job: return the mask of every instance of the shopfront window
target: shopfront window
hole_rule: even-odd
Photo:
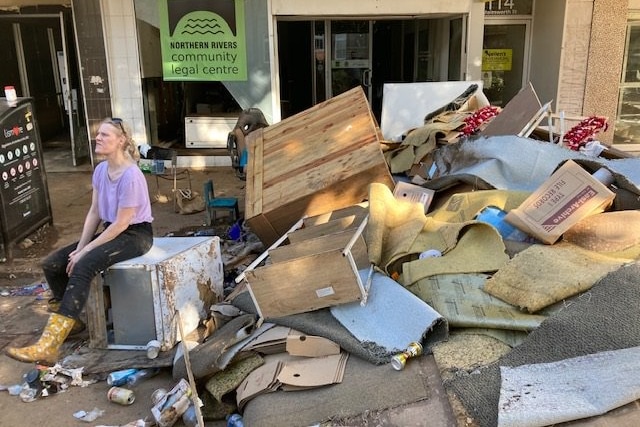
[[[486,24],[483,45],[482,75],[484,91],[492,105],[505,106],[521,89],[526,81],[528,45],[528,22],[522,21],[502,21],[498,24]]]
[[[640,144],[640,20],[629,21],[627,28],[627,35],[624,60],[619,92],[617,117],[615,122],[614,139],[614,144]]]

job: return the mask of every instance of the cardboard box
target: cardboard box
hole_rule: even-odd
[[[393,192],[394,197],[400,200],[404,200],[415,203],[419,203],[423,205],[425,215],[428,211],[436,191],[417,185],[401,181],[397,183]]]
[[[545,243],[553,244],[560,238],[562,234],[582,219],[590,215],[602,212],[609,206],[615,197],[614,193],[574,161],[568,160],[558,169],[532,194],[517,208],[510,211],[504,219],[534,237]]]
[[[252,230],[265,245],[269,246],[290,229],[301,217],[318,215],[358,203],[368,198],[369,183],[380,182],[392,189],[395,185],[381,150],[381,134],[362,88],[357,87],[277,123],[252,132],[247,136],[248,152],[245,205],[245,217]]]

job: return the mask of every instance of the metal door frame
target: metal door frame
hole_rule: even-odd
[[[331,41],[332,33],[332,21],[338,21],[338,19],[328,19],[324,20],[325,30],[325,93],[326,99],[330,99],[333,95],[332,90],[332,81],[331,60],[333,51],[333,47]],[[371,86],[372,73],[373,39],[373,20],[369,19],[345,18],[347,19],[339,19],[341,21],[368,21],[368,56],[369,66],[365,73],[368,73],[368,78],[363,77],[363,86],[367,87],[366,95],[369,102],[371,102],[372,92],[372,84]]]
[[[519,18],[497,17],[492,17],[490,18],[486,18],[484,23],[485,27],[492,25],[525,25],[525,34],[523,58],[523,69],[520,86],[524,87],[530,79],[530,68],[531,44],[532,43],[531,38],[532,18]]]
[[[56,14],[27,14],[18,16],[14,15],[0,15],[0,19],[16,20],[25,19],[58,19],[60,26],[62,48],[65,64],[65,80],[70,83],[67,38],[65,30],[64,17],[63,11]],[[24,48],[22,40],[21,29],[19,22],[12,23],[14,35],[15,44],[21,83],[25,97],[30,97],[30,90],[28,82],[28,73],[24,56]],[[77,166],[76,150],[74,128],[71,89],[62,94],[64,106],[67,111],[73,166]],[[52,45],[52,36],[49,30],[49,47],[52,60],[52,67],[56,81],[56,88],[60,83],[58,73],[57,53],[54,45]]]

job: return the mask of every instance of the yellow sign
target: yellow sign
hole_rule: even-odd
[[[512,49],[483,49],[482,62],[482,71],[511,71],[512,67]]]

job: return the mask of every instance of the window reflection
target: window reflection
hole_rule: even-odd
[[[631,143],[640,143],[640,22],[636,21],[630,21],[627,27],[627,39],[625,51],[625,57],[619,93],[618,108],[614,134],[614,143],[618,144]]]

